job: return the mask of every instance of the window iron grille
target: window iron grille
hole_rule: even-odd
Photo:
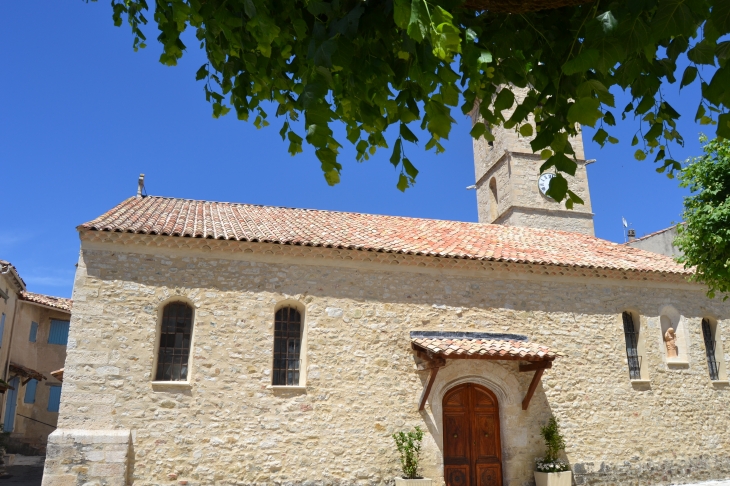
[[[276,386],[295,386],[299,385],[301,362],[300,356],[301,352],[301,314],[294,308],[285,307],[277,311],[275,316],[274,355],[272,384]]]
[[[623,312],[623,318],[624,332],[625,336],[627,360],[629,369],[630,379],[641,379],[641,356],[638,355],[638,343],[639,333],[635,331],[635,329],[632,315],[628,312]]]
[[[715,352],[716,348],[716,340],[715,340],[712,332],[711,325],[708,319],[702,319],[702,329],[710,378],[714,381],[719,380],[719,364],[716,358]]]
[[[160,331],[160,337],[156,375],[156,381],[187,381],[190,348],[193,322],[193,308],[182,302],[173,302],[165,306]]]

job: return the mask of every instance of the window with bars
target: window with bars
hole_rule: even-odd
[[[707,319],[702,319],[702,329],[710,378],[714,381],[719,380],[719,364],[716,358],[715,352],[716,346],[716,340],[713,332],[711,322]]]
[[[295,386],[299,385],[301,359],[300,358],[302,334],[302,323],[300,311],[290,307],[285,307],[278,310],[275,315],[274,353],[273,374],[272,384],[276,386]]]
[[[641,356],[638,355],[638,340],[639,334],[635,327],[633,317],[630,312],[623,312],[623,323],[626,346],[626,352],[629,370],[630,379],[641,379]]]
[[[160,329],[160,336],[156,375],[155,381],[187,381],[190,349],[193,326],[193,308],[184,302],[171,302],[164,307],[162,321]]]

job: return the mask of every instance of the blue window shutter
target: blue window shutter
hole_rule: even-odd
[[[35,403],[36,391],[38,380],[32,379],[27,383],[26,387],[24,399],[24,403]]]
[[[68,340],[69,328],[70,321],[64,321],[52,319],[48,341],[49,344],[67,345]]]
[[[37,337],[38,323],[36,322],[32,322],[31,324],[29,340],[31,342],[36,342]]]
[[[6,317],[4,313],[0,316],[0,346],[2,346],[3,335],[4,333],[5,321]]]
[[[14,429],[14,422],[16,411],[19,384],[20,382],[18,377],[14,377],[9,383],[13,389],[6,392],[6,401],[4,413],[3,432],[12,432]]]
[[[50,386],[50,389],[48,405],[48,411],[53,412],[58,412],[60,407],[61,391],[62,386]]]

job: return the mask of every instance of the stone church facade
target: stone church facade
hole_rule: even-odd
[[[687,282],[688,272],[668,257],[593,238],[591,215],[566,213],[539,194],[536,185],[509,180],[536,163],[515,151],[475,147],[504,152],[492,156],[494,163],[509,165],[495,197],[504,224],[467,223],[137,196],[78,228],[81,244],[58,430],[49,439],[43,485],[370,485],[391,484],[400,469],[391,433],[419,426],[426,431],[421,473],[447,486],[533,485],[534,460],[544,453],[539,427],[554,415],[561,423],[576,484],[664,484],[730,477],[730,412],[724,341],[728,333],[730,303],[705,298],[703,286]],[[524,227],[514,214],[540,215],[552,207],[546,229]],[[669,326],[676,331],[677,356],[668,357],[664,336]],[[478,188],[491,180],[477,164]],[[555,230],[563,222],[575,232]],[[583,161],[582,180],[589,201]]]

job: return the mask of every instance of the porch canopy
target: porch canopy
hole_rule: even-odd
[[[527,410],[531,399],[545,369],[551,368],[553,360],[561,354],[545,346],[530,342],[526,335],[474,332],[412,331],[410,335],[411,339],[411,347],[422,361],[418,366],[418,370],[430,370],[430,375],[419,402],[419,410],[423,410],[439,369],[445,365],[447,359],[470,359],[526,361],[529,364],[520,364],[519,372],[535,372],[522,404],[522,409]]]
[[[10,361],[9,369],[12,375],[20,377],[25,379],[22,381],[22,385],[26,385],[30,380],[34,379],[40,382],[47,379],[43,374],[37,371],[19,364]]]

